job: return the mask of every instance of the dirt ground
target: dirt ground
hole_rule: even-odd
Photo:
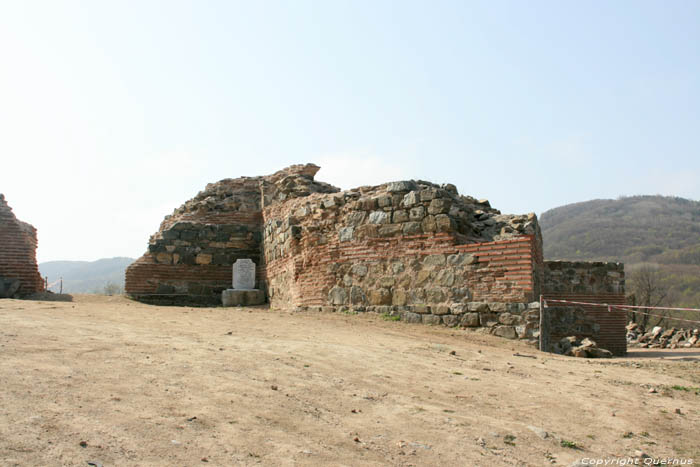
[[[569,465],[580,458],[607,459],[633,456],[638,449],[656,458],[700,459],[700,352],[648,354],[636,349],[631,359],[584,360],[541,353],[525,344],[467,331],[386,321],[376,314],[285,313],[265,309],[160,307],[137,303],[121,297],[76,296],[73,303],[0,300],[0,465],[43,466],[122,466],[267,465],[428,466]]]

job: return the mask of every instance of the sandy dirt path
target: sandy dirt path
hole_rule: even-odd
[[[542,354],[527,345],[467,331],[386,321],[376,314],[282,313],[264,309],[159,307],[136,303],[121,297],[77,296],[72,303],[0,300],[0,465],[87,466],[89,461],[108,466],[280,465],[417,466],[568,465],[581,458],[611,458],[633,456],[637,449],[655,457],[700,460],[700,388],[700,357],[697,352],[673,359],[646,358],[643,352],[633,358],[596,361]]]

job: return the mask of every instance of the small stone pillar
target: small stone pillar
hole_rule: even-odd
[[[255,288],[255,281],[256,265],[250,258],[236,260],[232,268],[232,288],[222,292],[222,302],[224,307],[235,306],[243,306],[260,305],[265,303],[265,296],[264,291]]]

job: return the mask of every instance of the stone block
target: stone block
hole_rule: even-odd
[[[413,312],[420,314],[426,314],[430,313],[430,307],[424,304],[416,304],[418,305],[414,305],[410,308],[412,308]]]
[[[368,273],[368,269],[367,265],[360,263],[353,265],[350,270],[351,274],[354,276],[360,277],[364,277]]]
[[[415,221],[422,221],[425,216],[425,208],[422,205],[411,208],[409,212],[409,216],[410,220]]]
[[[170,253],[162,252],[156,254],[156,260],[158,263],[165,264],[171,264],[172,260],[172,256]]]
[[[484,313],[482,312],[488,312],[490,311],[488,303],[482,302],[469,302],[465,305],[467,305],[467,309],[468,311]]]
[[[386,212],[382,211],[374,211],[370,213],[369,218],[369,223],[374,224],[387,224],[389,221],[389,216]]]
[[[493,334],[497,336],[512,339],[517,339],[517,334],[515,328],[512,326],[501,325],[496,327],[493,331]]]
[[[377,237],[378,235],[379,226],[375,224],[365,224],[358,226],[355,230],[355,235],[354,235],[356,239],[373,238]]]
[[[367,211],[371,210],[376,209],[377,205],[377,202],[376,198],[369,198],[363,197],[358,200],[358,204],[360,208],[361,209]]]
[[[450,313],[450,307],[446,305],[440,305],[432,307],[433,314],[438,315],[446,315]]]
[[[406,313],[402,313],[401,317],[402,321],[404,321],[408,323],[421,323],[422,321],[421,315],[416,313],[408,312],[404,312]]]
[[[384,288],[374,289],[374,290],[370,291],[370,295],[369,300],[372,305],[390,305],[392,302],[392,296],[391,292],[387,289]]]
[[[480,324],[480,320],[479,313],[475,312],[468,312],[463,315],[460,321],[460,326],[471,327],[478,327]]]
[[[393,212],[392,217],[392,222],[395,223],[400,223],[407,222],[409,219],[408,212],[405,210],[397,210]]]
[[[427,233],[428,232],[434,232],[437,230],[437,226],[435,218],[436,217],[432,215],[428,215],[422,220],[421,225],[422,230]]]
[[[425,303],[425,291],[423,288],[416,287],[409,289],[409,303],[414,304],[420,304]]]
[[[425,270],[420,270],[415,276],[414,285],[417,286],[421,286],[427,282],[430,278],[431,274],[431,270],[427,270],[423,269]]]
[[[329,300],[332,305],[344,305],[348,303],[348,298],[346,290],[344,288],[336,286],[331,289],[329,293]]]
[[[198,235],[197,231],[191,230],[184,230],[180,232],[180,239],[186,241],[193,241],[197,239]]]
[[[167,230],[162,233],[162,236],[164,240],[172,240],[179,239],[180,237],[180,232],[176,230],[172,229],[168,230]]]
[[[388,183],[386,188],[388,192],[399,192],[412,190],[416,187],[416,183],[412,181],[399,181],[393,182]]]
[[[378,231],[380,237],[390,237],[395,236],[401,233],[404,227],[400,224],[389,224],[387,225],[382,225],[379,229],[379,233]]]
[[[392,303],[393,305],[402,306],[406,305],[407,301],[407,294],[405,290],[401,289],[396,289],[393,291],[392,298]]]
[[[429,314],[424,314],[426,315],[422,315],[422,322],[423,324],[432,325],[437,325],[441,324],[442,321],[440,316]]]
[[[471,295],[469,291],[466,287],[453,287],[450,291],[452,297],[454,301],[467,302],[471,299]]]
[[[459,253],[457,254],[452,254],[447,257],[447,263],[451,266],[459,266],[472,264],[476,262],[476,257],[473,255],[465,253]]]
[[[361,287],[357,286],[352,286],[350,289],[350,303],[353,305],[363,305],[367,304],[367,299],[366,295],[364,291]]]
[[[435,198],[437,199],[432,199],[428,207],[428,213],[433,215],[442,214],[446,214],[449,210],[451,203],[449,200],[442,198]]]
[[[445,265],[446,260],[445,255],[441,254],[435,254],[431,255],[424,256],[423,263],[426,266],[441,266]]]
[[[520,316],[506,312],[504,313],[499,314],[498,319],[499,323],[506,325],[513,325],[520,324],[521,321]]]
[[[455,280],[454,274],[451,270],[447,269],[443,269],[438,273],[436,280],[437,284],[444,287],[450,287],[454,284]]]
[[[479,313],[480,325],[483,327],[491,327],[499,324],[498,319],[498,313]]]
[[[417,222],[407,222],[402,224],[402,231],[404,235],[414,235],[422,233],[421,223]]]
[[[339,230],[339,241],[342,242],[352,241],[353,239],[354,227],[344,227]]]
[[[265,304],[265,296],[264,291],[257,289],[247,290],[227,289],[222,292],[222,302],[224,307],[237,306],[250,306]]]
[[[380,208],[388,207],[392,205],[392,197],[388,195],[382,195],[377,198],[378,204]]]
[[[323,200],[321,204],[322,207],[328,209],[326,208],[331,208],[336,206],[337,205],[337,201],[335,197],[328,197]]]
[[[357,226],[363,223],[363,222],[367,214],[363,211],[355,211],[348,214],[345,219],[345,223],[349,226]]]
[[[377,280],[377,284],[379,287],[390,288],[394,286],[396,281],[396,279],[392,276],[382,276]]]
[[[433,200],[436,196],[437,194],[437,190],[433,188],[428,188],[420,190],[420,198],[422,202],[429,201]]]
[[[449,327],[453,327],[457,326],[460,322],[461,318],[460,316],[452,315],[443,315],[442,318],[443,324]]]
[[[430,303],[439,303],[444,302],[446,298],[445,294],[443,290],[439,288],[431,288],[426,290],[426,300]]]
[[[195,257],[195,260],[196,264],[203,265],[211,264],[213,257],[211,254],[201,253]]]
[[[410,208],[414,206],[420,202],[418,192],[415,191],[411,191],[404,196],[402,201],[401,204],[405,207]]]

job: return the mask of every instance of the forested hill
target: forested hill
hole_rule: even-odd
[[[543,235],[545,259],[623,261],[627,272],[632,272],[641,263],[658,263],[663,282],[671,292],[672,305],[700,307],[700,202],[676,197],[652,196],[633,196],[610,200],[594,200],[562,206],[545,212],[541,215],[540,222]]]
[[[541,216],[540,222],[543,234],[545,257],[549,259],[592,260],[620,260],[627,263],[650,262],[669,264],[689,264],[700,265],[700,202],[676,197],[650,196],[635,196],[609,200],[595,200],[562,206],[545,212]]]

